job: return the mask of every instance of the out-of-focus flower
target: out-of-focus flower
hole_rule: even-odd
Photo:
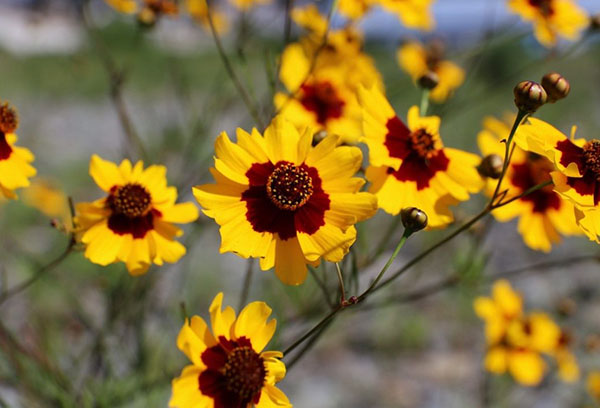
[[[18,126],[18,117],[15,109],[7,103],[0,104],[0,196],[12,199],[17,198],[14,190],[30,186],[29,178],[33,177],[36,173],[35,169],[31,164],[34,160],[34,155],[27,149],[16,145],[18,138],[15,132]]]
[[[48,179],[36,178],[32,182],[30,187],[23,191],[23,201],[28,205],[37,209],[49,217],[57,217],[64,221],[68,219],[70,215],[68,200],[64,192]]]
[[[570,200],[575,206],[575,216],[578,224],[590,239],[599,242],[600,228],[600,141],[595,139],[588,141],[584,139],[575,139],[575,126],[569,138],[551,125],[539,119],[529,118],[528,122],[520,127],[515,136],[515,141],[524,149],[544,156],[554,164],[557,170],[550,173],[554,184],[554,190],[566,199]]]
[[[358,147],[339,146],[339,137],[330,135],[312,148],[313,133],[309,128],[301,134],[292,124],[281,117],[276,117],[262,136],[255,130],[250,134],[238,128],[236,144],[224,133],[219,136],[215,144],[215,168],[210,169],[217,183],[194,187],[194,194],[206,215],[214,219],[221,227],[221,252],[232,252],[244,258],[259,257],[261,268],[266,271],[274,266],[276,275],[286,284],[296,285],[304,282],[307,272],[307,264],[317,265],[321,258],[334,262],[340,261],[356,239],[355,223],[373,215],[377,209],[376,198],[371,194],[358,191],[364,183],[363,179],[353,177],[362,164],[362,153]]]
[[[216,31],[217,33],[221,34],[227,32],[229,28],[229,22],[225,14],[215,9],[214,5],[209,8],[206,0],[186,0],[186,9],[190,16],[207,31],[211,31],[210,24],[209,13]]]
[[[338,9],[341,14],[351,19],[360,19],[367,13],[371,10],[372,6],[377,3],[377,0],[339,0],[338,5]]]
[[[596,401],[600,402],[600,371],[592,371],[587,375],[586,386],[588,392]]]
[[[356,92],[359,85],[383,87],[381,77],[375,67],[373,60],[361,51],[362,37],[350,27],[329,32],[324,47],[323,40],[328,23],[319,13],[314,5],[303,9],[294,11],[293,15],[296,22],[309,30],[308,35],[302,38],[300,42],[291,44],[284,50],[281,61],[280,79],[288,90],[289,94],[279,93],[275,95],[275,104],[283,116],[301,129],[309,126],[316,131],[325,130],[329,133],[341,136],[345,143],[356,143],[361,135],[361,110],[356,98]]]
[[[496,209],[492,213],[497,220],[505,222],[519,216],[518,230],[527,246],[533,249],[549,252],[553,243],[560,243],[560,234],[569,235],[579,235],[583,233],[576,223],[573,204],[553,191],[553,185],[552,184]],[[512,158],[499,191],[507,190],[506,200],[516,196],[537,185],[551,180],[550,172],[554,171],[554,164],[545,157],[534,153],[527,152],[516,146]],[[514,117],[508,116],[505,121],[490,117],[485,118],[483,125],[484,129],[478,134],[478,144],[483,155],[497,154],[504,155],[505,146],[500,140],[507,140]],[[497,180],[490,179],[487,183],[486,191],[490,197],[496,188]]]
[[[431,12],[431,8],[435,0],[377,0],[377,3],[385,10],[395,14],[406,27],[422,30],[431,31],[435,26],[435,22]]]
[[[135,13],[138,9],[138,5],[136,0],[105,0],[108,5],[112,7],[119,12],[129,14]]]
[[[429,226],[436,227],[444,226],[454,219],[449,207],[469,198],[469,193],[477,193],[483,186],[483,182],[476,168],[481,159],[476,155],[456,149],[444,147],[439,134],[440,118],[436,116],[424,117],[420,116],[418,107],[411,107],[408,113],[408,126],[399,119],[384,95],[374,88],[368,90],[363,88],[359,92],[359,100],[363,108],[363,128],[365,136],[363,140],[369,147],[369,166],[366,172],[366,177],[371,183],[369,190],[377,196],[379,207],[393,215],[398,214],[403,207],[416,207],[424,211],[429,219]]]
[[[521,295],[515,292],[507,281],[501,280],[494,283],[492,291],[492,297],[479,297],[474,300],[475,313],[486,322],[485,330],[488,349],[484,363],[486,369],[490,372],[498,374],[509,372],[516,381],[527,386],[533,386],[539,384],[543,378],[547,369],[547,365],[542,354],[556,358],[559,366],[559,375],[566,381],[573,381],[578,375],[578,368],[575,358],[569,350],[564,333],[548,315],[540,312],[524,313]]]
[[[232,4],[236,7],[241,10],[246,11],[256,6],[269,4],[273,1],[271,0],[231,0]]]
[[[444,59],[444,55],[443,46],[438,42],[433,42],[427,48],[417,41],[410,41],[403,45],[398,50],[397,55],[398,63],[411,77],[415,82],[431,72],[437,75],[438,83],[431,91],[430,98],[437,102],[443,102],[449,98],[455,89],[456,89],[463,83],[465,76],[464,71],[458,66],[452,62]]]
[[[288,399],[275,385],[284,378],[286,371],[284,363],[280,360],[283,355],[280,351],[263,351],[271,339],[276,329],[276,320],[267,321],[271,313],[271,308],[263,302],[253,302],[244,307],[237,318],[234,310],[229,306],[222,310],[223,293],[219,293],[214,299],[209,309],[212,330],[202,318],[195,316],[185,322],[177,339],[177,346],[193,363],[185,367],[180,376],[172,381],[172,396],[168,406],[174,408],[195,408],[200,407],[231,408],[236,407],[243,408],[251,406],[258,408],[292,407]]]
[[[590,17],[572,0],[508,0],[508,5],[511,10],[519,15],[526,21],[531,22],[534,26],[534,34],[537,40],[546,47],[556,45],[559,36],[570,40],[577,40],[582,32],[590,23]]]
[[[133,166],[129,160],[123,160],[119,166],[94,155],[90,162],[90,174],[98,186],[107,193],[107,197],[88,203],[80,203],[76,206],[77,216],[75,222],[81,235],[81,242],[86,245],[85,256],[93,263],[104,265],[120,261],[125,262],[129,273],[133,275],[145,274],[152,263],[159,265],[176,262],[185,254],[186,248],[174,239],[184,233],[172,223],[182,224],[192,222],[198,218],[198,210],[192,202],[175,204],[177,197],[177,188],[167,186],[165,166],[152,165],[145,169],[141,160]]]
[[[142,25],[149,26],[153,26],[161,16],[176,16],[179,11],[177,0],[143,0],[143,5],[138,14],[138,20]]]

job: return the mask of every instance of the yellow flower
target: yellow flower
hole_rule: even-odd
[[[431,11],[431,7],[435,0],[377,0],[380,6],[387,11],[396,14],[401,21],[406,27],[411,28],[430,31],[434,28],[435,24]]]
[[[568,332],[562,331],[557,345],[553,353],[554,356],[558,365],[559,375],[562,380],[566,382],[574,382],[578,380],[580,376],[580,370],[575,356],[569,349],[571,338]]]
[[[554,190],[566,199],[570,200],[575,206],[575,215],[577,223],[591,240],[599,242],[600,228],[600,141],[595,139],[588,141],[584,139],[574,139],[575,128],[573,128],[570,139],[548,123],[531,117],[528,122],[520,127],[515,136],[515,141],[524,149],[547,157],[557,169],[550,173],[554,184]]]
[[[245,11],[246,11],[255,6],[260,5],[270,4],[273,0],[231,0],[233,5],[239,9]]]
[[[454,219],[449,207],[469,198],[469,194],[479,191],[484,184],[476,169],[480,161],[479,156],[459,150],[444,147],[439,134],[440,118],[436,116],[421,117],[417,107],[409,108],[407,126],[399,119],[384,95],[375,89],[367,90],[363,88],[359,92],[359,100],[363,108],[363,120],[364,142],[368,145],[370,165],[365,174],[371,184],[369,191],[377,195],[379,207],[393,215],[398,214],[403,207],[417,207],[427,213],[430,227],[439,227],[447,224]]]
[[[33,180],[31,186],[23,191],[23,200],[26,204],[39,210],[43,213],[50,217],[59,217],[63,220],[68,219],[69,215],[69,207],[67,197],[61,189],[57,187],[54,183],[46,179],[37,178]]]
[[[600,401],[600,371],[592,371],[587,375],[586,386],[588,392],[595,400]]]
[[[509,0],[508,5],[511,10],[519,15],[526,21],[531,22],[534,26],[534,34],[537,40],[545,46],[554,46],[560,36],[570,40],[576,40],[584,29],[589,25],[589,18],[585,12],[577,6],[576,2],[572,0]]]
[[[138,9],[138,5],[136,0],[105,0],[107,4],[114,8],[116,10],[122,13],[131,14],[135,13]]]
[[[18,126],[18,119],[16,111],[6,102],[0,105],[0,196],[12,199],[16,198],[15,190],[19,188],[28,187],[30,184],[29,178],[33,177],[36,173],[36,169],[29,164],[34,161],[34,156],[28,149],[21,147],[15,145],[18,139],[15,133]]]
[[[223,293],[219,293],[214,299],[209,309],[211,321],[212,331],[201,317],[195,316],[185,322],[177,339],[177,346],[193,363],[185,367],[179,377],[172,381],[172,396],[168,406],[172,408],[196,408],[200,407],[231,408],[236,407],[243,408],[251,406],[258,408],[292,407],[287,397],[274,385],[285,377],[286,369],[284,363],[279,360],[284,355],[278,351],[263,351],[275,332],[276,320],[268,320],[272,310],[263,302],[252,302],[245,307],[236,319],[235,311],[229,306],[222,310]]]
[[[569,235],[579,235],[583,233],[577,225],[574,213],[574,205],[568,200],[563,198],[557,193],[553,191],[553,186],[549,185],[495,210],[492,213],[497,220],[504,222],[519,216],[518,230],[527,246],[535,250],[549,252],[553,243],[560,242],[560,234]],[[533,153],[529,153],[516,146],[501,187],[500,191],[508,190],[507,199],[516,196],[541,183],[552,180],[550,174],[554,169],[553,163],[545,157]],[[503,158],[505,147],[501,140],[506,139],[510,132],[511,117],[503,121],[488,116],[483,122],[484,128],[478,135],[478,144],[483,155],[497,154]],[[486,191],[491,197],[497,184],[497,180],[489,179],[487,185]]]
[[[311,32],[299,42],[288,45],[282,54],[280,76],[282,82],[290,93],[276,93],[274,102],[281,115],[301,129],[310,127],[316,131],[321,130],[341,136],[343,142],[355,144],[361,135],[361,109],[357,101],[356,92],[360,85],[377,87],[383,89],[382,81],[372,59],[361,51],[363,38],[350,27],[340,30],[334,30],[328,34],[326,47],[321,47],[327,24],[314,5],[301,10],[295,10],[294,15],[297,22]]]
[[[81,242],[86,245],[85,256],[93,263],[104,265],[120,261],[125,262],[129,273],[133,275],[144,274],[152,263],[160,265],[164,262],[175,263],[186,253],[185,247],[174,239],[184,233],[172,223],[182,224],[192,222],[198,218],[198,210],[193,203],[175,204],[177,193],[175,187],[167,187],[166,170],[164,166],[153,165],[144,170],[141,160],[133,166],[129,160],[123,160],[119,166],[94,155],[90,162],[90,174],[98,186],[107,193],[106,197],[90,203],[79,203],[76,208],[77,212],[76,223],[81,233]]]
[[[506,334],[508,327],[511,322],[522,318],[523,312],[522,298],[518,293],[513,290],[508,281],[504,280],[499,280],[494,283],[492,290],[492,297],[477,297],[474,302],[474,307],[476,314],[486,322],[486,338],[489,345],[498,344]]]
[[[410,41],[401,46],[398,50],[397,55],[397,59],[401,68],[409,74],[415,82],[430,71],[437,75],[439,81],[436,87],[431,90],[430,97],[434,102],[443,102],[449,98],[455,90],[464,82],[465,74],[461,68],[452,62],[444,59],[444,52],[437,42],[432,43],[428,48],[424,47],[421,43],[414,41]]]
[[[312,148],[313,132],[309,129],[300,134],[294,125],[277,116],[264,133],[264,138],[256,129],[250,134],[238,128],[237,143],[232,143],[224,131],[217,139],[215,146],[215,168],[210,169],[217,183],[194,187],[194,194],[206,215],[214,219],[221,227],[221,252],[233,252],[242,257],[259,257],[261,268],[266,271],[274,266],[276,275],[286,284],[298,285],[304,281],[307,273],[306,264],[318,264],[321,258],[334,262],[340,261],[356,239],[355,223],[373,215],[377,208],[376,199],[371,193],[358,192],[365,180],[353,177],[362,164],[362,153],[358,147],[338,146],[339,136],[329,136]]]
[[[206,0],[186,0],[186,9],[190,16],[206,30],[209,31],[211,30],[210,26],[209,13],[217,33],[221,34],[227,32],[229,28],[229,23],[225,14],[217,10],[212,6],[209,8]]]
[[[369,12],[372,6],[377,0],[339,0],[338,5],[338,9],[341,14],[351,19],[358,19],[362,17]]]

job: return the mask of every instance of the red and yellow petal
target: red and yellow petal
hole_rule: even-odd
[[[172,381],[172,395],[169,404],[169,408],[212,408],[214,404],[213,399],[202,394],[198,385],[198,379],[202,370],[201,368],[194,365],[189,365],[182,370],[181,375]]]
[[[235,323],[234,330],[235,337],[239,338],[243,336],[250,339],[253,348],[258,354],[264,349],[271,339],[276,329],[276,322],[274,319],[267,321],[273,310],[264,302],[253,302],[245,306],[240,313]]]

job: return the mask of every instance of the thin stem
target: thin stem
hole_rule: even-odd
[[[406,228],[400,240],[393,253],[384,266],[375,279],[370,285],[358,298],[359,302],[365,299],[376,287],[376,286],[383,277],[385,273],[389,268],[406,242],[408,238],[413,232],[411,229]]]
[[[330,319],[323,325],[320,328],[306,343],[296,354],[289,362],[286,362],[286,369],[289,370],[309,351],[314,347],[318,340],[324,333],[334,320]]]
[[[246,305],[252,280],[253,272],[254,259],[250,257],[247,261],[247,266],[246,268],[244,281],[240,297],[238,310],[241,311],[244,306]]]
[[[345,296],[346,291],[345,290],[343,274],[340,267],[338,262],[335,262],[336,270],[338,278],[339,285],[339,289],[341,293],[341,302],[344,303],[346,299]]]
[[[426,116],[428,110],[429,104],[429,100],[430,90],[428,89],[423,89],[421,97],[420,110],[420,115],[422,116]]]
[[[325,325],[340,311],[344,308],[341,304],[334,309],[333,309],[323,318],[311,329],[287,348],[283,352],[284,356],[288,355],[292,351],[318,331]]]
[[[219,35],[214,24],[211,11],[210,10],[212,1],[207,1],[208,9],[207,15],[212,35],[220,57],[225,68],[231,80],[238,91],[251,116],[252,116],[257,125],[261,128],[261,130],[265,128],[257,109],[252,99],[245,88],[234,69],[232,64],[224,49]]]
[[[365,264],[368,265],[377,258],[385,251],[386,245],[390,240],[401,221],[401,217],[397,216],[393,217],[392,221],[372,255],[367,257]]]
[[[309,272],[313,278],[314,278],[322,293],[325,300],[329,307],[334,307],[334,303],[330,300],[328,290],[326,285],[324,281],[319,277],[317,273],[313,267],[309,265],[308,268]]]

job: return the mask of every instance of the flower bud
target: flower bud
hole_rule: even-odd
[[[18,125],[18,116],[15,109],[7,103],[0,104],[0,132],[7,133],[13,133],[17,129]]]
[[[401,216],[402,223],[405,229],[415,232],[425,228],[428,222],[428,218],[425,212],[415,207],[408,207],[402,209],[400,214]]]
[[[436,73],[432,71],[428,71],[428,72],[419,78],[417,82],[420,88],[430,90],[434,89],[438,84],[439,82],[439,77]]]
[[[502,173],[503,167],[503,161],[502,157],[496,154],[490,154],[483,158],[481,162],[477,168],[477,170],[482,177],[494,179],[499,179]]]
[[[553,103],[557,101],[566,97],[569,93],[570,89],[570,85],[568,81],[560,74],[556,72],[550,72],[545,75],[542,79],[541,84],[547,94],[548,98],[548,102]]]
[[[594,15],[590,17],[590,28],[593,30],[600,30],[600,13],[596,14],[594,14]]]
[[[547,101],[547,94],[543,87],[537,83],[532,81],[522,81],[514,88],[515,104],[519,110],[528,113],[533,113]]]

